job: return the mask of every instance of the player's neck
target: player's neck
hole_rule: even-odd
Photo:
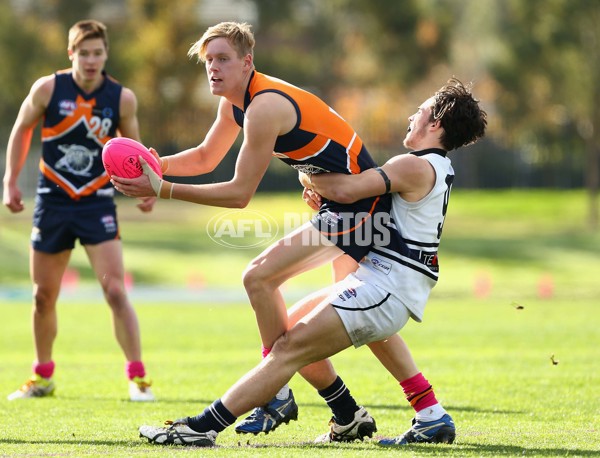
[[[92,80],[84,78],[76,72],[73,72],[73,79],[78,87],[83,91],[88,94],[93,92],[101,86],[104,80],[104,75],[102,74],[97,78],[92,79]]]
[[[429,138],[425,138],[421,141],[417,142],[417,144],[412,144],[408,146],[415,151],[419,151],[431,149],[439,149],[446,150],[438,139]]]
[[[245,98],[247,89],[254,70],[253,67],[244,77],[240,85],[234,94],[226,97],[228,101],[239,108],[243,110],[244,108]]]

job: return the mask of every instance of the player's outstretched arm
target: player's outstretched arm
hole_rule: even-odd
[[[379,169],[369,169],[359,174],[349,175],[331,173],[312,175],[310,187],[316,192],[325,197],[340,203],[352,203],[365,198],[381,195],[387,192],[398,192],[412,200],[417,200],[427,193],[432,187],[435,180],[435,174],[430,164],[425,160],[411,154],[404,154],[393,157]]]
[[[171,183],[159,177],[146,166],[146,171],[141,177],[129,179],[114,176],[111,181],[117,190],[130,197],[141,197],[157,195],[161,198],[171,198],[206,205],[231,208],[243,208],[249,203],[265,173],[271,159],[276,139],[282,130],[282,120],[286,118],[278,111],[277,100],[268,97],[260,96],[253,102],[252,108],[247,110],[244,126],[244,140],[237,159],[233,179],[227,182],[198,185]],[[288,109],[287,105],[280,104],[280,108]],[[169,162],[169,171],[173,163]]]

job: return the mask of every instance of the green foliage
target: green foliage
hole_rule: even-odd
[[[599,122],[594,117],[596,101],[592,95],[600,74],[600,67],[595,59],[589,57],[598,55],[600,44],[597,22],[600,17],[599,3],[586,0],[556,0],[549,2],[543,1],[510,1],[501,3],[497,9],[497,28],[504,36],[504,52],[491,66],[492,74],[507,91],[498,99],[498,106],[504,115],[503,121],[507,132],[511,133],[508,140],[531,149],[535,161],[556,160],[565,155],[582,154],[586,147],[585,142],[590,133],[586,125]]]
[[[192,43],[199,39],[203,31],[199,26],[197,16],[193,14],[197,7],[196,0],[183,0],[177,2],[129,1],[129,16],[127,21],[116,25],[111,33],[116,38],[113,56],[118,58],[117,62],[126,83],[137,93],[140,103],[139,115],[142,137],[147,144],[155,146],[161,154],[170,154],[182,149],[198,144],[212,123],[216,104],[200,104],[196,95],[200,81],[206,83],[204,67],[186,56]]]
[[[475,83],[474,92],[490,115],[487,149],[498,152],[472,164],[472,174],[482,177],[480,182],[497,181],[503,186],[578,186],[585,172],[591,196],[597,196],[600,134],[600,85],[596,84],[600,77],[600,2],[593,0],[466,0],[371,0],[289,1],[249,1],[256,11],[254,29],[257,39],[256,58],[257,68],[318,93],[355,127],[374,156],[381,162],[390,154],[400,153],[408,118],[425,98],[451,76]],[[4,64],[0,69],[0,136],[6,140],[21,102],[34,80],[68,64],[65,53],[67,28],[76,20],[91,16],[107,22],[112,43],[107,70],[138,94],[142,140],[164,154],[171,154],[199,143],[214,119],[217,100],[208,93],[204,68],[186,57],[190,44],[199,38],[214,17],[206,17],[208,3],[191,0],[127,0],[117,9],[114,2],[55,0],[43,2],[0,2],[0,52]],[[502,180],[494,173],[502,164],[500,157],[508,155],[523,172],[521,181]],[[274,169],[273,176],[286,183],[289,175]],[[591,201],[590,210],[597,213],[597,201]],[[238,12],[233,1],[232,15]]]
[[[0,54],[2,58],[2,64],[0,68],[0,118],[0,138],[3,144],[7,140],[12,123],[16,117],[21,103],[29,91],[30,87],[37,78],[51,73],[68,65],[66,57],[66,30],[62,30],[57,24],[49,24],[44,29],[44,34],[40,35],[40,26],[36,17],[18,17],[7,2],[0,2]],[[3,145],[0,151],[5,150]]]

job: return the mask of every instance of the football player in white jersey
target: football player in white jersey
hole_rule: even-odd
[[[384,243],[374,247],[367,257],[360,262],[357,270],[335,285],[323,301],[312,297],[290,310],[290,323],[295,323],[275,343],[269,355],[231,387],[227,392],[198,415],[177,420],[166,427],[140,426],[140,435],[155,444],[214,446],[217,434],[234,423],[237,418],[255,407],[262,406],[298,371],[310,375],[311,363],[321,361],[353,345],[357,347],[366,344],[384,345],[412,318],[420,321],[430,290],[435,284],[438,269],[437,250],[448,205],[453,173],[447,152],[476,141],[484,135],[488,117],[468,88],[457,80],[452,79],[419,107],[416,113],[409,118],[410,125],[403,144],[414,152],[390,159],[384,166],[355,175],[325,174],[304,178],[306,199],[318,203],[320,196],[348,202],[384,193],[393,193],[392,225],[389,239]],[[408,400],[416,411],[412,427],[405,433],[395,438],[380,440],[381,445],[402,445],[414,442],[453,442],[456,430],[452,419],[437,401],[431,387],[421,373],[417,371],[401,383]],[[347,440],[360,437],[360,418],[348,427],[336,424],[335,417],[330,430],[321,440]],[[402,358],[405,367],[416,366],[407,348],[402,355],[390,353],[389,359]]]

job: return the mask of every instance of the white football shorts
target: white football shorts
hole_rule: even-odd
[[[410,312],[397,297],[377,286],[359,279],[353,274],[349,274],[345,279],[336,284],[328,300],[340,317],[353,344],[357,348],[363,345],[388,338],[399,331],[406,324],[410,317]]]

